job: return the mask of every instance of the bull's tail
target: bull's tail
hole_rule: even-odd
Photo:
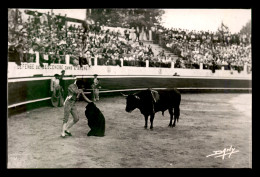
[[[174,116],[177,120],[177,123],[180,115],[180,110],[179,106],[175,108],[174,109]]]

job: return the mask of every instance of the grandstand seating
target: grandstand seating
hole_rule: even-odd
[[[221,69],[222,65],[229,69],[241,70],[244,64],[251,65],[251,44],[247,41],[244,43],[240,42],[242,45],[235,43],[222,46],[212,42],[207,43],[207,37],[203,43],[204,32],[200,33],[186,33],[186,37],[192,39],[185,41],[182,31],[163,29],[162,32],[156,32],[155,42],[143,41],[127,40],[122,28],[104,27],[98,25],[76,26],[71,25],[66,27],[65,23],[63,19],[53,14],[49,15],[44,15],[40,16],[34,15],[26,21],[22,21],[18,16],[17,24],[12,24],[12,18],[9,18],[9,22],[8,27],[9,31],[8,44],[8,59],[15,62],[19,65],[23,62],[33,63],[36,62],[36,52],[39,52],[39,63],[42,68],[44,63],[52,64],[66,64],[66,55],[69,55],[69,64],[76,66],[90,65],[94,65],[95,58],[97,58],[97,65],[131,66],[146,67],[146,60],[149,60],[149,67],[171,67],[173,61],[176,68],[200,68],[200,63],[203,63],[203,68],[207,69],[211,69],[214,61],[217,69]],[[153,55],[148,51],[148,46],[152,49]],[[160,54],[164,49],[164,55]],[[123,65],[121,62],[123,59]]]

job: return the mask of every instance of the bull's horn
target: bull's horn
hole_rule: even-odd
[[[129,95],[126,95],[121,92],[119,92],[123,95],[121,96],[127,97]]]

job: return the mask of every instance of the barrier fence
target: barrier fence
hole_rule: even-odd
[[[137,59],[133,60],[115,59],[110,59],[100,58],[94,57],[96,58],[92,58],[88,61],[87,59],[83,58],[82,57],[81,68],[83,64],[84,65],[89,64],[92,66],[98,66],[96,65],[103,66],[103,65],[110,66],[119,66],[123,67],[124,66],[145,67],[149,67],[170,68],[176,68],[199,69],[208,69],[212,70],[213,68],[213,64],[209,63],[186,63],[182,65],[181,65],[177,62],[172,61],[170,62],[164,62],[149,60],[141,60]],[[28,63],[33,63],[38,64],[43,63],[54,64],[77,65],[79,65],[79,59],[69,55],[57,55],[51,54],[47,55],[37,52],[33,53],[24,53],[22,57],[22,61],[26,61]],[[251,73],[251,64],[246,64],[245,63],[244,66],[231,65],[223,64],[222,65],[216,64],[213,69],[220,70],[237,70],[238,72],[245,71],[248,73]],[[16,57],[14,53],[8,53],[8,61],[11,62],[16,62],[12,59]],[[74,61],[76,58],[77,62],[75,63]]]

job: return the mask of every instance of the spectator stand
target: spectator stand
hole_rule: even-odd
[[[228,38],[229,45],[221,45],[218,37],[212,33],[198,32],[176,29],[170,30],[162,29],[155,31],[159,36],[160,51],[155,53],[154,46],[149,48],[149,45],[144,45],[145,41],[140,40],[136,41],[134,35],[135,28],[128,29],[131,33],[131,41],[126,37],[124,28],[106,27],[100,27],[98,22],[88,25],[79,20],[52,14],[45,14],[29,11],[28,14],[34,14],[25,21],[20,21],[15,25],[9,25],[10,38],[8,38],[8,58],[10,62],[14,62],[18,65],[17,68],[22,68],[21,63],[25,67],[40,68],[58,68],[54,65],[60,65],[62,69],[69,68],[78,68],[90,70],[91,66],[117,66],[121,67],[126,66],[132,67],[161,68],[169,69],[173,68],[200,69],[209,69],[213,71],[217,70],[224,71],[228,69],[238,71],[240,74],[245,68],[248,74],[251,70],[251,46],[246,43],[237,44],[231,41],[232,37]],[[67,23],[68,20],[74,21],[74,23]],[[164,55],[159,52],[165,49]],[[167,52],[169,49],[172,53]]]

